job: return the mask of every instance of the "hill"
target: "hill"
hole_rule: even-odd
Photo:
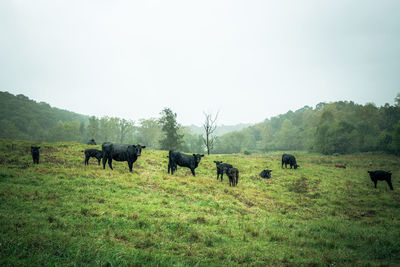
[[[197,266],[236,266],[240,265],[263,266],[398,266],[400,262],[400,212],[400,198],[398,192],[400,188],[400,158],[391,156],[367,154],[343,156],[325,156],[301,152],[294,153],[300,166],[299,170],[281,169],[279,152],[246,156],[242,154],[205,156],[196,170],[197,177],[191,177],[189,169],[179,168],[174,176],[167,174],[167,152],[145,149],[133,168],[133,173],[129,173],[126,163],[114,162],[114,171],[104,170],[92,159],[89,166],[84,166],[82,150],[89,146],[76,143],[41,143],[41,164],[33,165],[29,152],[30,142],[13,142],[0,140],[0,262],[1,266],[86,265],[117,266],[162,265]],[[222,183],[217,181],[214,160],[222,160],[232,164],[241,170],[238,187],[229,187],[226,177]],[[382,181],[375,190],[367,174],[368,169],[392,169],[394,192]],[[273,171],[271,180],[261,179],[257,174],[268,166]],[[347,169],[336,169],[334,163],[347,163]]]

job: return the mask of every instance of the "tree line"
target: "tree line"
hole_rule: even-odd
[[[386,104],[380,108],[373,104],[360,105],[350,101],[342,101],[331,103],[320,103],[314,108],[306,106],[294,112],[290,111],[281,115],[267,119],[263,122],[246,128],[240,131],[229,133],[217,139],[213,153],[263,152],[281,150],[305,150],[328,154],[343,154],[368,151],[400,154],[400,94],[398,94],[393,105]]]
[[[23,95],[13,95],[7,92],[0,92],[0,138],[55,142],[64,141],[86,142],[93,137],[99,144],[106,141],[121,143],[143,144],[152,149],[177,149],[185,152],[202,153],[206,152],[215,153],[242,153],[263,152],[281,150],[305,150],[319,152],[325,154],[343,154],[356,152],[379,151],[390,153],[400,154],[400,93],[395,99],[395,105],[386,104],[380,108],[373,104],[360,105],[350,101],[342,101],[331,103],[319,103],[315,108],[307,106],[295,111],[291,111],[238,131],[230,132],[221,136],[214,136],[210,129],[214,131],[217,126],[217,114],[214,118],[205,113],[204,134],[198,134],[192,133],[189,128],[177,123],[177,114],[167,107],[160,112],[160,118],[141,119],[136,122],[120,118],[87,116],[55,108],[43,102],[38,103]]]

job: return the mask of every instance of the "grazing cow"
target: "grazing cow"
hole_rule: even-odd
[[[90,145],[97,145],[94,139],[92,139],[88,141],[87,144]]]
[[[84,162],[86,166],[87,164],[88,166],[90,157],[93,157],[97,159],[98,161],[98,165],[100,165],[100,162],[103,157],[103,152],[101,150],[95,149],[87,149],[84,151],[85,155],[85,160]]]
[[[346,166],[343,164],[335,164],[335,167],[339,168],[343,168],[346,169]]]
[[[227,163],[223,163],[222,161],[214,161],[215,164],[216,162],[217,174],[217,181],[219,178],[219,174],[221,177],[221,183],[223,180],[223,174],[228,168],[232,168],[233,167],[232,165]]]
[[[382,181],[385,180],[388,184],[391,190],[393,190],[393,188],[391,180],[391,175],[392,175],[390,171],[378,170],[374,171],[368,171],[370,177],[373,182],[374,182],[375,188],[377,188],[377,182],[378,180]]]
[[[266,178],[271,178],[271,174],[272,170],[266,170],[268,169],[264,170],[259,174],[261,176],[259,177]]]
[[[294,167],[294,169],[296,169],[301,166],[297,165],[296,160],[294,156],[289,154],[283,154],[282,157],[282,167],[283,169],[283,164],[285,164],[285,168],[287,168],[287,164],[290,164],[290,168]]]
[[[103,156],[103,169],[105,169],[106,162],[108,161],[109,166],[112,170],[112,160],[121,161],[127,161],[128,163],[129,171],[132,172],[132,166],[133,164],[141,154],[141,150],[147,146],[136,145],[122,144],[115,144],[108,142],[106,142],[102,144]]]
[[[226,169],[226,173],[229,178],[229,182],[230,186],[237,186],[239,177],[239,170],[237,168],[231,167],[233,168],[228,168]]]
[[[33,164],[39,164],[40,150],[39,152],[40,147],[36,146],[31,146],[31,152],[33,160]]]
[[[174,151],[170,150],[169,153],[168,174],[170,170],[172,175],[176,170],[178,165],[182,167],[186,167],[190,169],[192,173],[193,176],[195,176],[195,168],[197,168],[199,163],[201,159],[204,155],[197,154],[189,155],[184,154],[177,151]]]

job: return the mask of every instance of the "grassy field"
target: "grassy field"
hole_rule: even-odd
[[[189,169],[181,168],[172,176],[167,174],[167,151],[142,150],[142,155],[134,165],[133,173],[129,173],[127,163],[113,162],[114,170],[103,170],[93,158],[88,166],[84,166],[83,150],[90,146],[76,143],[41,144],[41,163],[33,166],[30,151],[31,142],[0,141],[0,266],[75,265],[118,266],[128,265],[222,266],[248,265],[253,266],[400,266],[400,158],[388,155],[361,154],[344,156],[325,156],[302,152],[293,152],[300,166],[299,170],[281,169],[280,163],[281,153],[242,155],[205,155],[196,171],[196,177],[191,176]],[[229,187],[227,176],[222,182],[216,181],[215,159],[233,164],[240,172],[238,187]],[[392,170],[394,191],[384,182],[379,182],[376,190],[366,171],[376,169]],[[271,179],[262,179],[257,175],[267,167],[273,170]],[[335,163],[347,164],[347,169],[334,168]]]

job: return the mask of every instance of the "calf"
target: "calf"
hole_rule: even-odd
[[[92,139],[88,141],[87,144],[90,145],[96,145],[96,143],[94,139]]]
[[[178,165],[182,167],[186,167],[190,169],[192,173],[193,176],[195,176],[195,168],[197,168],[199,163],[201,159],[204,155],[197,154],[189,155],[184,154],[177,151],[174,151],[170,150],[169,152],[168,173],[171,171],[172,176],[173,174],[176,170]]]
[[[90,157],[93,157],[97,159],[98,161],[98,165],[100,165],[100,162],[103,157],[103,151],[96,149],[87,149],[84,151],[85,155],[85,160],[84,162],[86,166],[87,164],[88,166]]]
[[[233,168],[228,168],[226,171],[226,173],[229,178],[229,182],[230,186],[237,186],[239,177],[239,172],[237,168],[231,167]]]
[[[266,178],[271,178],[271,174],[272,170],[263,170],[259,175],[261,176],[259,177]]]
[[[223,175],[225,171],[226,173],[227,168],[231,168],[233,167],[232,165],[227,163],[223,163],[222,161],[214,161],[215,164],[216,162],[217,174],[217,181],[219,178],[219,174],[221,177],[221,183],[223,180]]]
[[[105,169],[105,166],[108,160],[109,167],[112,169],[112,160],[121,161],[127,161],[128,163],[129,171],[132,172],[132,168],[133,164],[141,154],[141,150],[147,146],[136,145],[122,144],[115,144],[108,142],[106,142],[102,144],[103,156],[103,169]]]
[[[370,177],[373,182],[374,182],[375,188],[377,188],[377,182],[378,180],[381,181],[385,180],[388,184],[391,190],[393,190],[393,188],[391,180],[391,175],[392,175],[390,171],[378,170],[374,171],[368,171]]]
[[[33,164],[39,164],[40,150],[39,152],[40,147],[36,146],[31,146],[31,153],[33,161]]]
[[[283,164],[285,164],[285,168],[287,168],[287,164],[290,164],[290,168],[294,167],[294,169],[296,169],[301,166],[297,165],[296,160],[294,156],[289,154],[283,154],[282,157],[282,167],[283,169]]]

